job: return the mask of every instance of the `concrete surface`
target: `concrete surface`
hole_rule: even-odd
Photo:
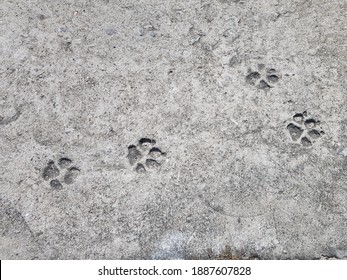
[[[343,0],[98,0],[89,1],[57,0],[0,0],[0,259],[204,259],[230,255],[236,258],[293,259],[347,258],[347,147],[346,50],[347,2]]]

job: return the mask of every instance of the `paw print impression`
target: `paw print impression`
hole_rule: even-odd
[[[128,148],[128,152],[127,157],[131,166],[134,166],[134,170],[138,173],[143,173],[149,170],[156,170],[161,166],[165,159],[166,153],[161,151],[158,147],[155,147],[156,142],[154,139],[146,138],[141,138],[136,145],[130,145]]]
[[[320,125],[320,121],[313,118],[309,117],[306,111],[302,113],[296,113],[293,118],[287,126],[287,129],[293,142],[301,143],[300,144],[305,147],[311,147],[315,141],[325,134]]]
[[[260,89],[266,90],[267,89],[273,88],[275,84],[279,81],[280,77],[280,76],[275,69],[271,68],[266,68],[264,64],[259,64],[258,67],[258,71],[252,71],[250,68],[245,79],[247,83],[255,86]]]
[[[45,168],[44,169],[42,174],[42,178],[46,181],[50,181],[50,186],[55,190],[59,190],[63,189],[63,184],[69,185],[74,183],[77,177],[80,172],[80,170],[72,165],[72,160],[68,158],[60,158],[57,166],[56,164],[53,160],[49,161]]]

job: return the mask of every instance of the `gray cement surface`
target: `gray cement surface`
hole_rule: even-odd
[[[347,258],[347,113],[346,108],[347,70],[347,0],[112,0],[0,0],[0,259],[200,259],[215,258],[228,252],[236,258],[293,259]]]

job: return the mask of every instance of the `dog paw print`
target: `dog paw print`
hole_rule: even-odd
[[[266,68],[264,64],[259,64],[258,67],[258,71],[252,71],[250,68],[245,79],[247,83],[255,86],[260,89],[266,90],[267,89],[273,88],[275,84],[279,81],[280,77],[280,76],[276,70],[272,68]]]
[[[311,147],[315,141],[325,134],[320,125],[320,121],[313,118],[309,117],[306,111],[302,113],[297,113],[293,116],[293,120],[287,125],[287,129],[291,137],[292,141],[299,143],[305,147]]]
[[[145,138],[141,138],[136,145],[130,145],[128,148],[128,152],[127,157],[131,166],[134,166],[134,170],[138,173],[143,173],[149,170],[154,170],[159,168],[162,164],[166,156],[166,153],[161,151],[158,147],[155,147],[156,141],[153,139]]]
[[[45,181],[50,181],[50,185],[53,189],[57,190],[61,190],[63,187],[63,183],[69,185],[75,182],[75,181],[77,177],[80,172],[80,170],[72,165],[72,160],[68,158],[60,158],[58,162],[58,166],[54,161],[50,160],[47,165],[43,171],[42,176]],[[61,172],[64,171],[66,172]]]

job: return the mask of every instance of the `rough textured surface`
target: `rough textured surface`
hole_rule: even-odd
[[[188,0],[99,0],[89,1],[1,0],[0,10],[0,259],[128,259],[213,258],[225,254],[241,258],[284,259],[347,258],[347,175],[346,24],[347,2],[343,0]]]

